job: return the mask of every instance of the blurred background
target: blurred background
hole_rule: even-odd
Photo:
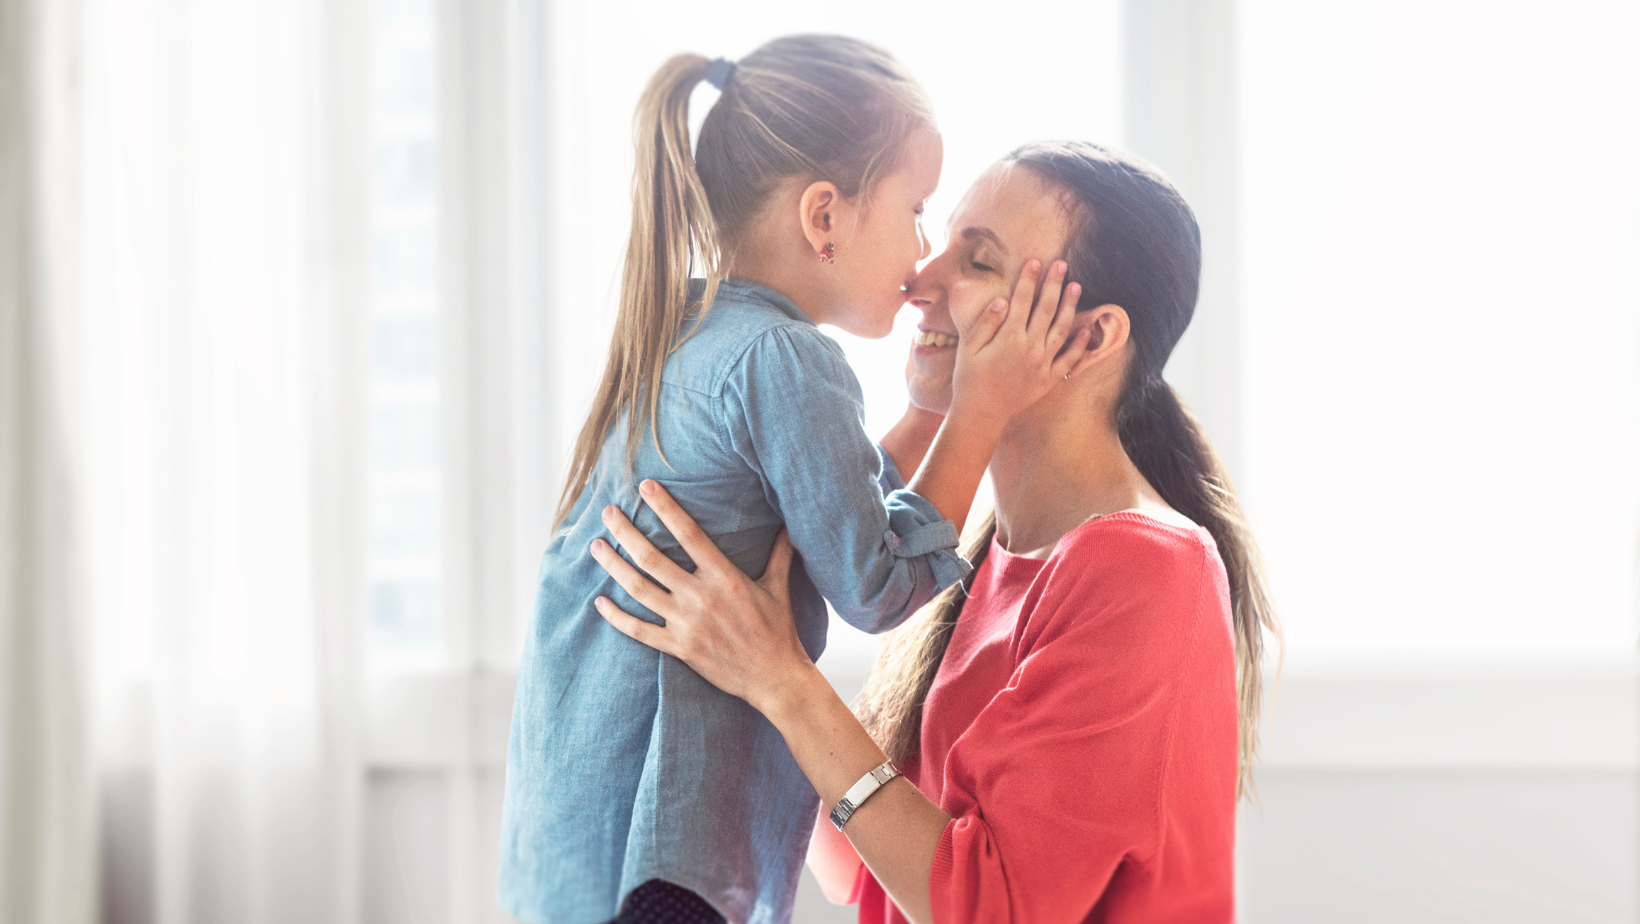
[[[1272,571],[1288,645],[1237,861],[1243,921],[1636,921],[1640,900],[1640,1],[1170,0],[998,3],[478,0],[0,0],[0,918],[10,922],[488,922],[505,920],[492,900],[503,766],[517,654],[566,453],[602,364],[627,224],[632,111],[644,81],[670,53],[736,57],[780,33],[837,31],[876,41],[904,60],[932,94],[946,141],[945,174],[927,225],[939,250],[949,209],[985,165],[1024,140],[1068,136],[1124,146],[1160,164],[1198,209],[1206,246],[1203,301],[1168,371],[1228,458]],[[874,436],[899,416],[912,311],[887,341],[842,339],[865,386]],[[862,685],[874,641],[837,622],[822,666],[846,698]],[[804,881],[797,922],[853,921]],[[695,95],[697,125],[716,92]]]

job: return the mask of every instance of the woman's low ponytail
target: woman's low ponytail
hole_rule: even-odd
[[[1239,793],[1250,794],[1259,740],[1265,632],[1280,640],[1279,628],[1259,551],[1225,468],[1203,428],[1162,377],[1162,370],[1193,317],[1200,287],[1201,233],[1192,208],[1159,171],[1137,158],[1082,142],[1043,142],[1016,149],[1008,158],[1064,191],[1075,204],[1073,226],[1067,250],[1068,277],[1083,283],[1082,305],[1118,304],[1129,316],[1132,351],[1116,411],[1117,431],[1126,453],[1144,477],[1169,505],[1208,531],[1216,544],[1228,578],[1237,664]]]
[[[1170,385],[1157,376],[1140,382],[1129,381],[1117,413],[1118,433],[1127,456],[1168,505],[1211,533],[1225,566],[1231,598],[1238,681],[1238,747],[1243,768],[1238,791],[1245,795],[1251,787],[1250,769],[1257,757],[1265,631],[1279,635],[1274,608],[1268,592],[1261,556],[1223,464],[1202,427]]]

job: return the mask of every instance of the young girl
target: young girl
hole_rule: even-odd
[[[626,596],[587,552],[616,510],[631,518],[667,559],[693,569],[677,541],[642,503],[636,484],[660,478],[739,570],[761,574],[783,525],[802,560],[791,574],[792,607],[804,652],[811,661],[824,649],[827,600],[848,623],[872,633],[889,629],[970,570],[954,547],[976,487],[1008,420],[1074,372],[1088,338],[1069,336],[1078,289],[1062,286],[1063,263],[1047,271],[1036,311],[1000,300],[957,342],[952,407],[910,484],[863,431],[861,391],[837,344],[815,328],[825,322],[862,336],[886,336],[928,246],[919,226],[923,203],[937,185],[943,152],[925,95],[896,61],[868,44],[836,37],[791,37],[770,42],[737,64],[686,55],[670,59],[651,81],[639,106],[633,216],[616,329],[602,382],[576,447],[522,655],[509,750],[498,892],[503,909],[533,924],[647,920],[786,921],[818,800],[775,728],[743,701],[718,691],[681,662],[626,639],[599,618],[592,601],[606,595],[629,612],[660,623],[646,600]],[[703,78],[721,89],[691,157],[686,102]],[[1025,274],[1033,289],[1042,267],[1033,261]]]

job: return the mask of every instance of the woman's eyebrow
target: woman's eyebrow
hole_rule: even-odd
[[[961,230],[960,236],[966,240],[981,239],[990,241],[1006,255],[1009,251],[998,236],[990,229],[982,226],[969,226]]]

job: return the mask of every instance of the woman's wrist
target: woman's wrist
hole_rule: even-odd
[[[756,707],[780,732],[828,809],[864,774],[883,761],[886,757],[816,666],[809,669],[764,697]]]
[[[816,665],[805,660],[802,665],[794,666],[792,670],[784,672],[778,681],[769,684],[750,704],[780,730],[783,723],[791,724],[807,705],[828,694],[835,697],[835,691]]]

